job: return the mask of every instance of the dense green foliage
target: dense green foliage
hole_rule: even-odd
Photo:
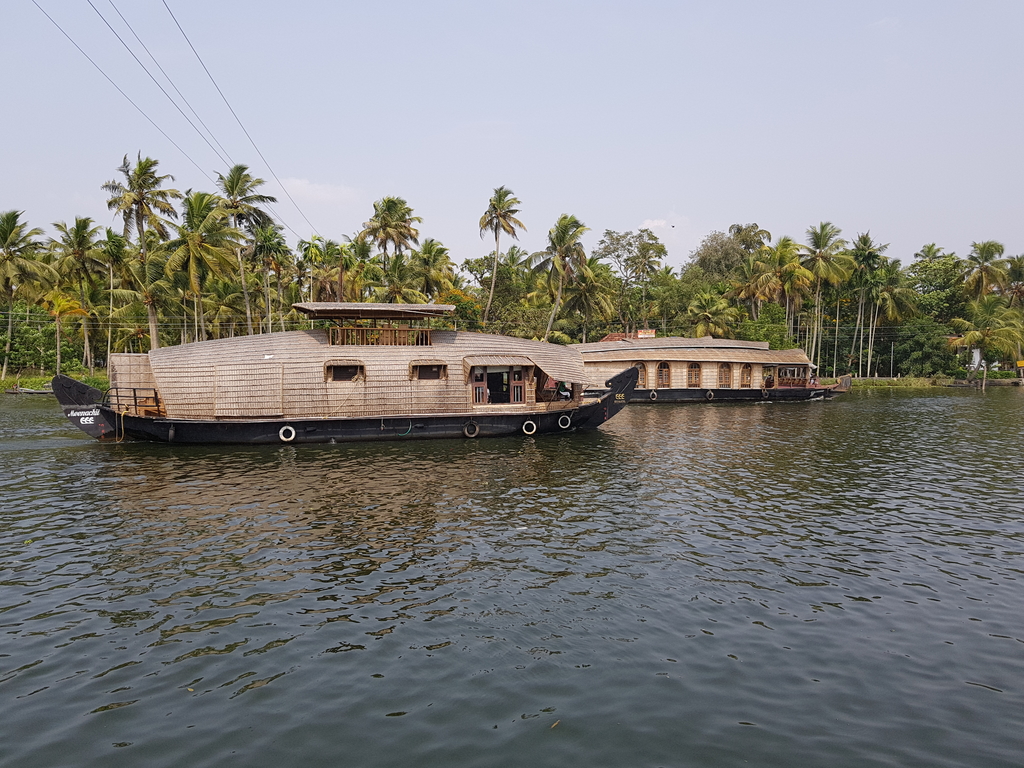
[[[803,347],[824,375],[938,376],[976,367],[1011,370],[1024,342],[1024,256],[1006,256],[998,241],[978,241],[964,259],[933,244],[924,245],[907,268],[886,254],[887,247],[864,232],[848,241],[831,221],[808,227],[803,244],[788,235],[777,238],[754,222],[708,234],[678,272],[665,264],[668,251],[651,229],[625,232],[605,231],[589,255],[582,242],[589,228],[572,214],[562,214],[547,232],[544,249],[531,253],[514,242],[525,232],[521,202],[508,187],[496,187],[478,222],[481,237],[495,238],[491,253],[455,264],[447,246],[419,233],[423,221],[403,197],[379,199],[359,231],[333,239],[315,234],[291,248],[267,207],[276,200],[260,191],[264,183],[241,164],[217,175],[216,192],[175,190],[157,160],[139,155],[133,164],[126,155],[114,179],[99,186],[122,225],[119,232],[82,217],[54,224],[52,237],[25,221],[20,211],[0,212],[0,291],[3,295],[3,376],[93,371],[114,351],[136,351],[218,337],[310,327],[291,306],[301,300],[454,304],[457,327],[569,343],[654,327],[662,335],[712,335],[770,342],[773,348]]]

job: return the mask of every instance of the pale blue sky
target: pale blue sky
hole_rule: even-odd
[[[1021,141],[1024,3],[1018,2],[477,2],[363,2],[167,0],[268,161],[321,235],[337,238],[357,231],[379,197],[400,194],[422,218],[421,235],[444,241],[456,262],[488,253],[476,226],[494,186],[509,185],[522,201],[523,247],[537,251],[559,213],[574,213],[593,230],[586,243],[592,248],[603,231],[650,226],[669,247],[669,264],[680,265],[708,232],[748,221],[802,241],[808,225],[829,219],[851,237],[867,229],[907,263],[926,241],[966,254],[973,240],[1000,239],[1011,254],[1024,251]],[[0,62],[8,93],[2,119],[0,210],[19,209],[37,227],[84,214],[111,225],[100,184],[111,178],[125,153],[155,156],[179,188],[213,189],[213,184],[123,99],[29,0],[2,0],[4,36]],[[288,201],[217,95],[159,0],[113,0],[236,162],[247,162],[281,201],[275,209],[300,237],[311,229]],[[84,0],[37,1],[210,176],[225,166],[167,101]],[[107,0],[92,1],[149,63]]]

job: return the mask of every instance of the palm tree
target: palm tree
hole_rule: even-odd
[[[860,348],[858,355],[858,375],[862,375],[860,367],[864,349],[864,325],[867,294],[874,283],[878,272],[886,262],[886,257],[883,255],[889,244],[875,243],[868,232],[858,234],[850,249],[849,255],[853,262],[853,271],[851,277],[851,285],[858,290],[858,312],[850,352],[851,358],[859,336]],[[836,342],[838,345],[838,301],[837,304],[837,327]],[[874,328],[874,319],[872,319],[872,335]],[[869,361],[871,355],[869,342]],[[870,372],[870,363],[867,368]]]
[[[386,269],[384,269],[374,290],[376,300],[385,303],[426,303],[427,297],[417,288],[420,283],[421,277],[413,263],[405,258],[405,254],[398,252],[391,260]]]
[[[981,353],[983,369],[982,391],[985,391],[987,379],[987,367],[984,363],[986,357],[991,353],[1010,355],[1014,354],[1024,342],[1024,321],[1019,311],[1009,308],[1004,298],[996,295],[986,295],[969,303],[970,321],[960,318],[954,318],[950,324],[954,329],[963,331],[963,336],[949,341],[952,348],[978,348]]]
[[[454,277],[454,267],[450,259],[448,248],[435,239],[428,238],[423,243],[420,249],[410,253],[410,259],[422,282],[421,292],[429,298],[435,296],[452,287],[452,281]]]
[[[165,245],[169,255],[164,271],[169,278],[179,271],[187,273],[189,288],[199,309],[199,316],[202,338],[206,338],[205,325],[205,314],[202,310],[203,284],[209,275],[221,276],[234,268],[231,257],[239,245],[242,235],[238,230],[230,226],[228,210],[221,205],[221,199],[214,194],[189,190],[185,196],[182,223],[176,226],[178,236]]]
[[[273,271],[279,275],[283,272],[283,265],[291,254],[280,227],[272,224],[266,227],[255,227],[252,233],[253,237],[250,245],[253,259],[262,266],[264,282],[264,294],[267,316],[267,332],[273,332],[273,315],[270,290],[270,272]],[[280,283],[278,292],[280,296]]]
[[[616,294],[613,276],[609,265],[600,261],[599,257],[592,256],[580,265],[575,281],[567,287],[564,306],[565,312],[583,314],[583,327],[582,342],[587,343],[588,328],[592,317],[608,320],[615,312],[614,298]]]
[[[579,267],[586,262],[586,254],[581,238],[589,229],[573,215],[562,214],[548,233],[548,246],[542,254],[547,256],[535,268],[535,272],[547,274],[548,293],[553,294],[554,300],[543,339],[547,341],[561,304],[563,288],[566,282],[572,282]]]
[[[118,170],[124,177],[124,183],[115,179],[102,184],[101,189],[110,195],[107,207],[122,216],[124,223],[123,236],[127,239],[133,230],[136,234],[140,260],[144,266],[143,273],[148,273],[149,247],[146,235],[147,229],[153,230],[163,241],[169,237],[165,218],[177,218],[177,213],[170,201],[183,198],[177,189],[160,189],[165,182],[174,178],[170,175],[158,175],[156,171],[159,161],[149,158],[143,158],[139,152],[135,168],[131,167],[126,154]],[[152,350],[159,347],[158,319],[155,304],[146,303]]]
[[[1009,306],[1014,307],[1024,306],[1024,255],[1017,255],[1006,260],[1006,268],[1007,280],[1005,288],[1005,294],[1009,302]]]
[[[480,236],[483,237],[485,231],[493,232],[495,240],[495,246],[490,288],[488,301],[483,316],[484,324],[488,321],[490,309],[493,301],[500,253],[500,235],[503,231],[514,239],[518,239],[517,228],[526,231],[526,227],[515,217],[519,212],[520,201],[516,198],[511,190],[504,186],[500,186],[494,190],[487,209],[479,221]]]
[[[796,310],[802,302],[802,298],[812,284],[815,276],[800,263],[800,247],[790,236],[782,236],[772,245],[764,245],[760,252],[762,261],[766,268],[764,291],[785,308],[786,316],[787,333],[793,334],[792,324],[795,320]]]
[[[105,233],[105,238],[97,245],[101,253],[101,257],[108,274],[108,302],[106,359],[108,367],[112,348],[114,303],[115,299],[115,272],[125,269],[128,257],[127,250],[127,240],[107,226]]]
[[[884,260],[883,264],[878,268],[874,301],[869,339],[866,375],[871,376],[876,327],[882,318],[891,322],[899,322],[916,313],[916,293],[907,284],[907,280],[899,262],[895,260]]]
[[[412,245],[418,245],[418,230],[412,225],[423,222],[421,217],[412,216],[412,210],[404,199],[399,197],[390,196],[374,202],[374,215],[365,224],[360,236],[375,243],[383,255],[385,271],[388,265],[387,246],[391,243],[395,255]]]
[[[710,292],[702,292],[697,294],[687,308],[686,317],[687,321],[693,328],[693,332],[695,337],[714,336],[725,338],[731,338],[733,334],[732,328],[740,319],[739,310],[732,306],[723,296]]]
[[[777,278],[767,263],[761,260],[762,251],[757,255],[748,255],[740,264],[734,273],[735,277],[730,280],[732,288],[729,295],[747,304],[752,320],[757,321],[761,304],[770,298],[777,283]]]
[[[223,196],[223,205],[231,217],[233,227],[239,230],[243,224],[250,228],[257,226],[266,226],[272,223],[271,217],[259,206],[277,202],[275,197],[257,193],[257,189],[265,184],[264,179],[252,177],[247,165],[237,164],[228,170],[227,177],[218,173],[217,185]],[[245,308],[248,334],[253,335],[252,315],[241,246],[235,248]]]
[[[817,227],[811,226],[807,231],[808,244],[803,247],[805,255],[803,265],[814,276],[815,292],[815,303],[812,336],[808,352],[810,358],[820,365],[820,343],[823,315],[821,303],[821,293],[823,282],[836,285],[846,279],[852,270],[852,260],[845,255],[846,241],[840,238],[841,230],[830,222],[821,222]]]
[[[1005,250],[1004,245],[996,241],[985,241],[971,243],[971,251],[965,261],[965,289],[978,300],[991,292],[993,288],[1000,289],[1005,286],[1007,279],[1005,263],[1001,259]]]
[[[87,316],[87,312],[76,300],[64,294],[57,290],[53,290],[44,297],[44,304],[49,312],[55,318],[56,349],[56,373],[60,375],[62,368],[62,355],[61,348],[62,322],[65,317],[72,316]]]
[[[39,262],[34,258],[42,246],[36,238],[43,236],[43,231],[38,228],[29,229],[27,223],[20,220],[23,212],[13,210],[0,213],[0,285],[7,300],[8,323],[3,366],[0,377],[6,379],[13,335],[14,302],[21,288],[25,285],[48,280],[56,281],[56,272],[48,266]]]
[[[56,269],[63,279],[72,281],[78,286],[79,306],[85,309],[90,305],[86,298],[87,288],[95,284],[96,279],[102,272],[105,266],[98,238],[102,227],[93,225],[93,220],[88,217],[77,217],[74,224],[69,226],[64,222],[55,222],[54,226],[58,233],[59,237],[50,241],[50,252],[55,261]],[[84,349],[85,362],[91,374],[95,371],[89,335],[88,317],[83,323]]]
[[[935,261],[949,255],[944,252],[944,249],[933,242],[926,244],[917,252],[914,255],[915,260],[930,261]]]

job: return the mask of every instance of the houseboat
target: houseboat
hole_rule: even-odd
[[[587,369],[594,374],[594,391],[600,390],[602,378],[629,365],[638,370],[638,382],[631,395],[632,402],[711,402],[749,400],[759,401],[806,400],[827,397],[850,390],[850,376],[842,377],[835,385],[823,386],[818,381],[812,364],[802,349],[772,350],[767,342],[684,337],[640,338],[620,336],[594,343],[572,345],[581,354]]]
[[[584,397],[585,384],[593,378],[578,350],[537,341],[429,327],[453,313],[454,306],[351,303],[302,303],[293,307],[327,327],[214,340],[156,349],[144,354],[113,354],[109,362],[110,388],[105,394],[60,374],[52,385],[67,417],[87,434],[100,439],[134,439],[187,444],[291,444],[427,438],[466,438],[556,433],[597,427],[618,413],[630,399],[639,371],[626,364],[605,380],[607,390],[594,397]]]

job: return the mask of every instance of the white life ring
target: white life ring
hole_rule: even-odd
[[[709,402],[713,400],[715,396],[714,392],[712,390],[708,390],[705,396],[706,398]]]
[[[572,422],[571,417],[567,414],[562,414],[558,420],[558,426],[563,429],[567,429],[571,426]]]
[[[651,390],[649,394],[649,398],[652,402],[653,401],[657,400],[658,396],[657,391],[655,390]]]
[[[474,438],[478,436],[480,429],[478,424],[473,421],[468,421],[463,427],[463,433],[466,438]]]
[[[279,431],[279,437],[282,442],[291,442],[296,437],[296,431],[291,425],[284,425]]]
[[[526,420],[522,426],[522,431],[527,435],[532,435],[537,431],[537,426],[535,422],[531,420]]]

